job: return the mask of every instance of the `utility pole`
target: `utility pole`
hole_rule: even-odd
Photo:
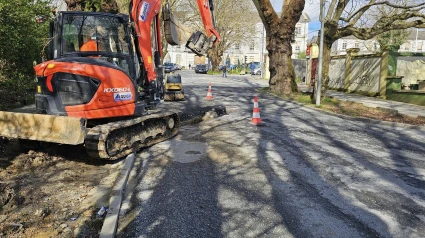
[[[320,35],[319,54],[319,60],[318,65],[319,63],[318,76],[317,86],[316,101],[316,105],[318,106],[320,105],[321,95],[322,72],[323,58],[323,54],[324,28],[324,24],[325,4],[325,0],[320,0],[321,5],[320,10],[320,16],[321,26]]]

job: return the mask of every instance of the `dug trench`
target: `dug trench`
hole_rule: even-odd
[[[0,138],[0,237],[97,237],[103,225],[104,216],[98,216],[98,212],[102,206],[108,206],[109,196],[111,190],[123,164],[124,160],[107,161],[92,159],[86,153],[84,148],[79,146],[55,145],[36,150],[26,150],[22,148],[17,140],[5,140]],[[226,114],[226,108],[222,106],[211,106],[207,107],[186,109],[179,113],[181,120],[181,126],[196,123]]]

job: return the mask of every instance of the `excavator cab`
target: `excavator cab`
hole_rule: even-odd
[[[115,117],[135,115],[141,115],[153,100],[148,97],[142,98],[139,88],[147,87],[146,82],[139,79],[135,59],[127,16],[104,13],[82,12],[61,12],[50,24],[50,41],[48,46],[47,61],[35,66],[37,78],[36,108],[38,113],[45,114],[81,117],[90,119]]]
[[[103,13],[81,12],[61,12],[50,24],[49,36],[51,40],[48,47],[47,60],[52,60],[60,58],[81,57],[93,57],[98,58],[113,64],[121,68],[135,81],[136,73],[133,46],[128,25],[128,16]]]

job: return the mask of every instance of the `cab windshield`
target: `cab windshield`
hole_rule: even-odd
[[[64,14],[62,22],[62,50],[64,56],[72,56],[93,57],[107,61],[120,68],[127,73],[130,77],[134,77],[135,73],[134,65],[131,50],[132,45],[127,32],[126,22],[122,18],[118,17],[101,15],[92,15]]]
[[[126,36],[125,22],[118,18],[110,16],[97,16],[77,15],[71,14],[69,15],[64,15],[62,36],[64,49],[63,48],[64,53],[85,52],[113,53],[124,54],[130,54],[130,45]]]

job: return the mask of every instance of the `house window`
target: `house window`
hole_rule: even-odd
[[[235,44],[235,49],[238,50],[240,49],[240,44],[238,43]]]
[[[296,35],[300,35],[301,33],[301,27],[296,27],[295,31]]]
[[[298,46],[295,46],[295,52],[299,52],[300,50],[300,46],[296,45]]]
[[[345,50],[346,50],[347,46],[347,44],[348,43],[344,42],[342,44],[342,49]]]
[[[182,64],[182,61],[181,63],[182,59],[182,56],[179,54],[177,54],[176,57],[176,64]]]
[[[250,50],[254,50],[255,43],[253,42],[255,41],[251,41],[250,44]]]

